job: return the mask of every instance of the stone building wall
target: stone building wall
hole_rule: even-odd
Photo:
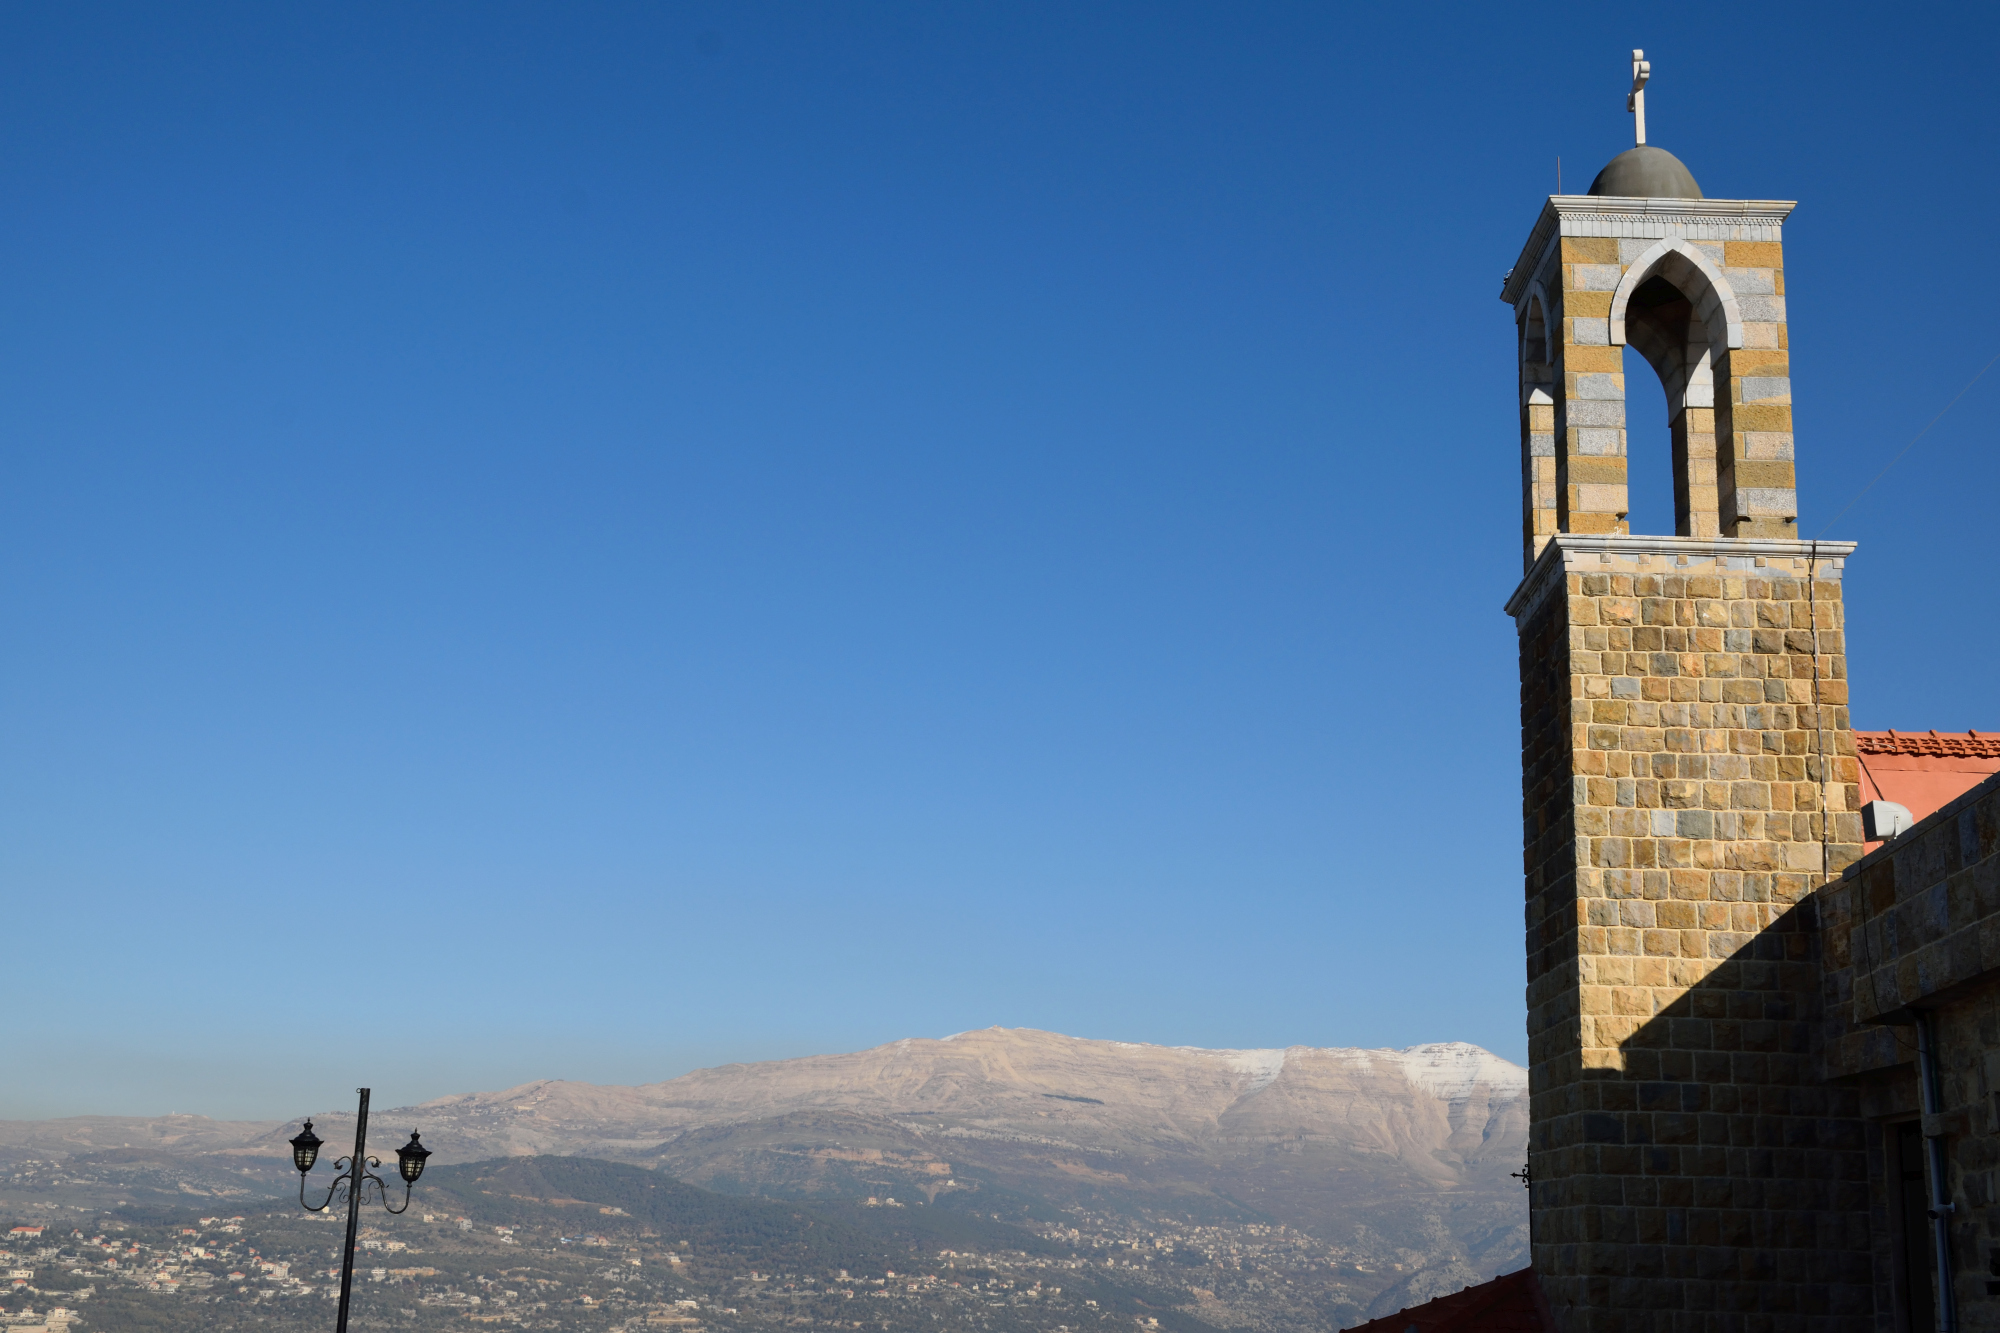
[[[1894,1129],[1913,1122],[1924,1135],[1942,1134],[1946,1150],[1950,1245],[1960,1328],[2000,1331],[2000,776],[1973,789],[1859,862],[1815,896],[1824,946],[1824,1075],[1831,1083],[1855,1090],[1878,1147],[1871,1221],[1875,1235],[1876,1328],[1882,1333],[1910,1333],[1911,1283],[1932,1286],[1932,1273],[1909,1257],[1925,1220],[1907,1216],[1893,1178],[1899,1168]],[[1937,1115],[1924,1115],[1919,1098],[1913,1016],[1926,1012],[1935,1034],[1941,1101]]]
[[[1847,717],[1840,581],[1848,546],[1794,541],[1554,535],[1508,606],[1521,630],[1534,1265],[1565,1333],[1663,1329],[1857,1330],[1869,1326],[1871,1301],[1865,1148],[1855,1091],[1823,1082],[1815,1045],[1823,1030],[1817,934],[1802,904],[1827,873],[1859,858],[1858,774]]]
[[[1501,290],[1518,326],[1524,580],[1507,607],[1519,628],[1531,1112],[1531,1244],[1536,1277],[1560,1333],[1927,1333],[1955,1297],[1959,1329],[2000,1333],[2000,777],[1863,858],[1860,771],[1848,722],[1841,585],[1848,544],[1799,542],[1782,225],[1793,205],[1780,201],[1558,196],[1548,199]],[[1677,537],[1630,535],[1625,347],[1658,373],[1667,398]],[[1925,1167],[1941,1144],[1951,1289],[1937,1290]],[[1920,1105],[1917,1032],[1934,1033],[1940,1105]]]

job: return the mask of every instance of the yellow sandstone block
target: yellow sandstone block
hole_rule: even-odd
[[[1642,1025],[1639,1019],[1622,1016],[1611,1016],[1594,1019],[1593,1025],[1597,1039],[1608,1044],[1621,1045],[1636,1033]]]
[[[1672,957],[1679,956],[1681,952],[1681,935],[1679,931],[1663,929],[1646,930],[1643,935],[1643,948],[1647,955],[1657,957]]]
[[[1621,987],[1611,990],[1612,1015],[1651,1018],[1655,1012],[1652,993],[1648,988]]]
[[[1732,374],[1739,376],[1754,375],[1788,375],[1788,352],[1781,349],[1737,349],[1729,352],[1729,368]]]
[[[1783,263],[1781,242],[1754,242],[1730,241],[1724,243],[1724,263],[1726,267],[1739,268],[1781,268]]]
[[[1580,346],[1572,344],[1565,346],[1562,354],[1565,373],[1600,373],[1623,374],[1623,348],[1606,346]]]
[[[1741,460],[1734,464],[1734,476],[1737,487],[1792,489],[1796,484],[1796,471],[1794,462],[1777,460]],[[1780,604],[1767,603],[1759,608],[1762,618],[1766,620],[1777,613]]]
[[[1563,237],[1561,241],[1561,258],[1563,263],[1614,264],[1618,262],[1618,241],[1614,238]]]
[[[1571,457],[1568,461],[1568,480],[1573,485],[1599,484],[1606,485],[1624,485],[1627,479],[1627,462],[1625,458],[1582,455]]]
[[[1732,410],[1732,425],[1735,432],[1760,431],[1788,432],[1792,431],[1792,408],[1788,405],[1764,404],[1735,404]]]

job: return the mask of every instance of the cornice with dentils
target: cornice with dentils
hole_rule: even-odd
[[[1796,206],[1796,201],[1650,198],[1550,195],[1515,264],[1503,282],[1501,299],[1511,306],[1518,305],[1564,218],[1590,216],[1672,223],[1707,222],[1736,220],[1763,225],[1780,225]]]

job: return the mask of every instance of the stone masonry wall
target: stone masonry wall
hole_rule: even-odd
[[[1942,1133],[1946,1145],[1948,1198],[1957,1206],[1949,1226],[1960,1327],[1971,1332],[2000,1330],[2000,1193],[2000,776],[1978,786],[1869,855],[1816,895],[1825,947],[1826,1076],[1860,1090],[1864,1112],[1886,1123],[1922,1118],[1925,1134]],[[1898,1333],[1899,1282],[1933,1282],[1930,1274],[1901,1263],[1894,1200],[1878,1200],[1876,1281],[1879,1333]],[[1927,1010],[1934,1025],[1942,1097],[1937,1116],[1919,1116],[1910,1011]]]
[[[1823,546],[1813,573],[1806,542],[1555,536],[1508,607],[1521,629],[1534,1265],[1565,1333],[1859,1331],[1871,1322],[1866,1157],[1855,1092],[1823,1083],[1813,1049],[1821,1028],[1817,935],[1804,902],[1826,873],[1860,857],[1858,771],[1847,721],[1839,580],[1848,546]]]
[[[1575,700],[1563,665],[1571,659],[1571,634],[1566,596],[1549,596],[1520,618],[1520,649],[1524,834],[1530,1069],[1551,1085],[1568,1086],[1581,1076],[1581,1014],[1579,1003],[1576,892],[1575,807],[1571,799],[1574,765],[1571,744]]]

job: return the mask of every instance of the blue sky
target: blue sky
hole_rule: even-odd
[[[11,7],[0,24],[0,884],[4,884],[0,1115],[178,1111],[279,1116],[341,1103],[362,1082],[389,1104],[550,1076],[636,1083],[719,1062],[845,1049],[996,1024],[1177,1045],[1391,1045],[1462,1038],[1523,1058],[1514,631],[1500,608],[1520,575],[1512,319],[1495,295],[1556,175],[1574,192],[1630,140],[1628,50],[1650,55],[1649,137],[1683,157],[1710,196],[1799,199],[1786,239],[1803,517],[1811,536],[1995,353],[1994,9],[1767,6],[1697,26],[1633,4],[1549,8],[1286,5],[348,5]],[[1863,543],[1848,577],[1857,724],[2000,730],[1991,548],[1996,370],[1826,535]],[[1659,391],[1634,375],[1635,526],[1672,529]]]

